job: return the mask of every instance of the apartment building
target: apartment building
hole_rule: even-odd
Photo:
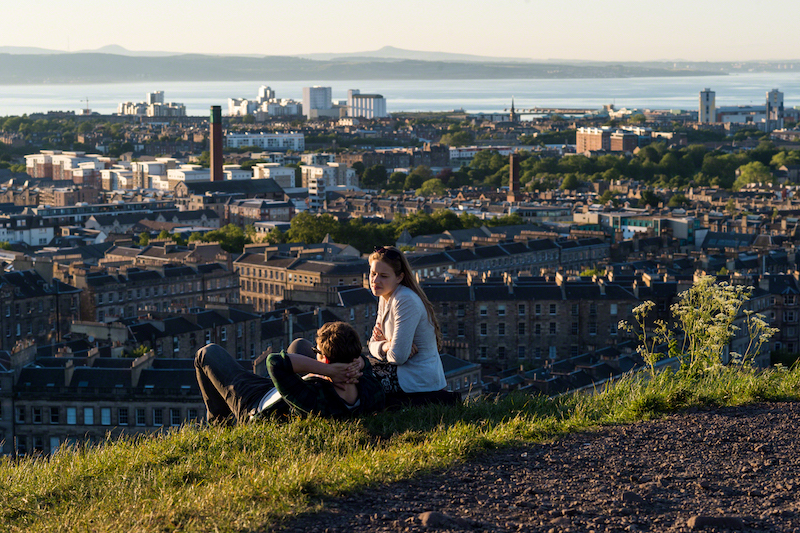
[[[78,263],[70,265],[67,270],[58,270],[55,274],[72,281],[76,287],[82,289],[80,300],[80,320],[103,322],[115,321],[125,317],[133,317],[148,311],[163,312],[204,306],[208,304],[230,304],[239,302],[238,275],[217,262],[188,266],[172,264],[142,268],[125,265],[115,268],[88,267]]]

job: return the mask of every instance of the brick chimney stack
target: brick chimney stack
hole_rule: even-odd
[[[221,110],[221,106],[211,106],[210,125],[210,155],[211,181],[221,181],[224,179],[223,168],[223,148]]]
[[[509,157],[509,189],[507,197],[507,201],[511,203],[519,201],[520,175],[520,162],[518,154],[511,154]]]

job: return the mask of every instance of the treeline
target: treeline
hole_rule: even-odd
[[[352,218],[345,222],[340,222],[329,213],[316,216],[304,211],[292,218],[290,230],[283,232],[276,228],[267,235],[266,241],[272,244],[285,243],[320,243],[328,234],[336,243],[349,244],[364,254],[380,246],[393,245],[405,230],[412,236],[436,234],[451,230],[469,229],[484,226],[495,227],[507,225],[518,225],[524,222],[518,213],[485,220],[468,213],[457,214],[450,210],[440,209],[431,214],[425,213],[418,213],[410,215],[398,215],[390,222],[383,223],[369,222],[360,217]]]
[[[701,144],[678,148],[669,148],[663,143],[655,143],[642,148],[632,157],[621,155],[545,157],[527,152],[521,152],[520,173],[521,185],[532,192],[557,189],[577,189],[592,182],[632,179],[653,187],[682,189],[688,186],[718,186],[725,189],[737,189],[750,182],[771,180],[774,172],[784,165],[800,164],[800,151],[779,149],[770,141],[762,141],[752,150],[725,153],[719,150],[710,150]],[[428,195],[465,186],[501,187],[508,184],[509,170],[509,158],[490,149],[478,153],[470,163],[455,171],[445,169],[434,175],[427,167],[417,167],[408,173],[396,172],[389,174],[383,166],[377,165],[364,169],[360,177],[363,187],[393,192],[414,190],[421,195]]]

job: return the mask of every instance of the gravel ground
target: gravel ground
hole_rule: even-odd
[[[436,475],[378,487],[350,497],[326,501],[323,512],[295,517],[280,525],[279,531],[294,532],[486,531],[500,532],[711,531],[800,532],[800,445],[797,440],[800,403],[775,403],[689,412],[654,421],[570,435],[553,443],[527,446],[486,454]]]

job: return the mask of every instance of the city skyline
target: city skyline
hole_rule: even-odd
[[[800,4],[786,0],[775,0],[766,6],[744,0],[727,1],[711,0],[701,1],[677,0],[668,4],[625,0],[601,3],[579,0],[564,3],[538,2],[531,0],[498,0],[487,7],[465,7],[464,3],[448,0],[427,3],[420,0],[398,0],[390,6],[364,0],[345,0],[334,7],[319,0],[302,0],[294,4],[295,10],[271,10],[255,0],[237,0],[225,4],[223,9],[207,0],[198,0],[188,12],[184,5],[150,1],[99,3],[82,0],[68,4],[47,0],[37,3],[35,13],[15,5],[7,9],[16,15],[0,43],[0,47],[31,47],[75,52],[117,45],[131,51],[245,55],[302,55],[318,53],[350,53],[376,50],[388,46],[411,50],[539,60],[648,61],[728,61],[791,60],[800,46],[800,36],[795,32],[777,33],[769,20],[790,19],[800,12]],[[305,20],[315,22],[307,31],[300,31]],[[259,13],[263,14],[264,25],[259,24]]]

